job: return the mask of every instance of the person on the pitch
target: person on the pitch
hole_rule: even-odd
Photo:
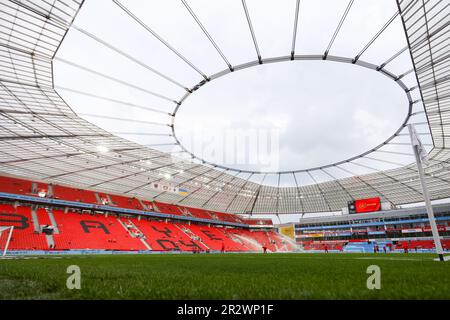
[[[225,246],[224,242],[222,242],[221,253],[224,253],[225,251]]]
[[[267,253],[267,246],[265,245],[264,244],[262,248],[264,253]]]
[[[328,253],[328,247],[325,243],[324,248],[325,253]]]

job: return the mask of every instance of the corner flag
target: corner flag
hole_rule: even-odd
[[[414,126],[413,125],[409,125],[411,135],[411,139],[412,145],[417,147],[417,151],[421,162],[425,165],[428,166],[429,164],[427,156],[427,153],[424,147]]]
[[[428,217],[436,250],[440,261],[444,261],[443,251],[438,229],[436,223],[433,210],[431,203],[429,194],[425,178],[425,175],[422,164],[428,164],[427,154],[425,149],[422,144],[414,127],[412,124],[408,124],[409,131],[414,154],[415,156],[417,166],[423,194]]]

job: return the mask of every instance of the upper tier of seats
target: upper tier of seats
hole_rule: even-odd
[[[273,223],[271,219],[246,219],[245,222],[251,226],[262,226],[273,225]]]
[[[31,192],[32,184],[30,181],[19,179],[0,176],[0,191],[9,193],[30,195],[32,194]]]

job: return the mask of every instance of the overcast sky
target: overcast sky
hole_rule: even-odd
[[[328,61],[290,61],[253,67],[229,74],[208,83],[190,96],[181,106],[175,122],[178,138],[188,149],[210,161],[239,169],[269,171],[306,169],[342,160],[373,148],[395,132],[405,118],[408,106],[406,96],[395,82],[377,72],[358,66]],[[72,28],[56,56],[132,84],[135,88],[109,80],[69,65],[59,60],[55,61],[55,80],[58,90],[74,110],[88,120],[112,132],[169,133],[170,114],[175,107],[174,102],[152,95],[150,91],[178,101],[185,93],[183,89]],[[184,86],[191,87],[202,80],[202,76],[166,47],[110,0],[86,1],[75,21],[76,25]],[[191,16],[180,0],[149,1],[120,0],[125,6],[207,76],[228,68],[226,64]],[[236,65],[256,60],[256,52],[240,0],[188,0],[190,6],[232,65]],[[296,1],[246,0],[262,59],[290,55]],[[329,54],[346,57],[355,57],[397,10],[395,0],[355,0]],[[301,0],[296,42],[296,54],[323,54],[348,4],[348,0]],[[269,135],[274,149],[267,154],[259,147],[257,161],[234,162],[224,157],[229,149],[220,138],[240,131],[250,135],[258,131],[260,140]],[[405,46],[406,42],[401,23],[398,17],[359,59],[379,65]],[[388,70],[399,75],[411,68],[409,52],[405,52],[388,65]],[[174,142],[170,137],[123,134],[125,138],[148,145]],[[412,157],[377,152],[372,157],[405,164],[413,161]],[[156,112],[87,96],[64,88],[106,97],[161,111]],[[380,161],[364,160],[365,164],[379,169],[396,167]],[[410,153],[410,146],[392,145],[382,150]],[[153,122],[163,125],[127,122],[101,118],[102,116]],[[410,87],[416,84],[412,73],[402,79]],[[351,171],[358,174],[370,172],[363,167],[353,166]],[[299,184],[313,183],[309,176],[298,176]],[[332,178],[322,173],[314,173],[317,182]],[[277,183],[275,176],[268,176],[264,182],[270,184]],[[281,185],[293,185],[291,178],[281,180]],[[408,142],[407,135],[396,138],[397,142]],[[347,174],[338,170],[332,174],[338,178]],[[168,146],[158,148],[164,151],[180,150]],[[254,145],[247,145],[247,152],[253,154]],[[423,117],[417,115],[414,122],[424,122]],[[261,176],[254,175],[254,182],[261,182]],[[417,131],[427,132],[427,126],[421,126]],[[414,105],[414,111],[422,108],[421,103]],[[418,92],[412,92],[413,99],[418,99]],[[429,142],[429,136],[423,136],[424,142]]]

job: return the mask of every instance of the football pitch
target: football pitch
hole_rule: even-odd
[[[0,299],[450,299],[450,262],[433,262],[434,255],[422,254],[208,254],[167,254],[165,255],[98,255],[30,257],[22,259],[0,260]],[[367,268],[373,264],[380,268],[381,289],[369,290],[366,285],[368,277]],[[71,274],[67,273],[67,268],[72,265],[79,266],[81,289],[68,289],[66,283]]]

